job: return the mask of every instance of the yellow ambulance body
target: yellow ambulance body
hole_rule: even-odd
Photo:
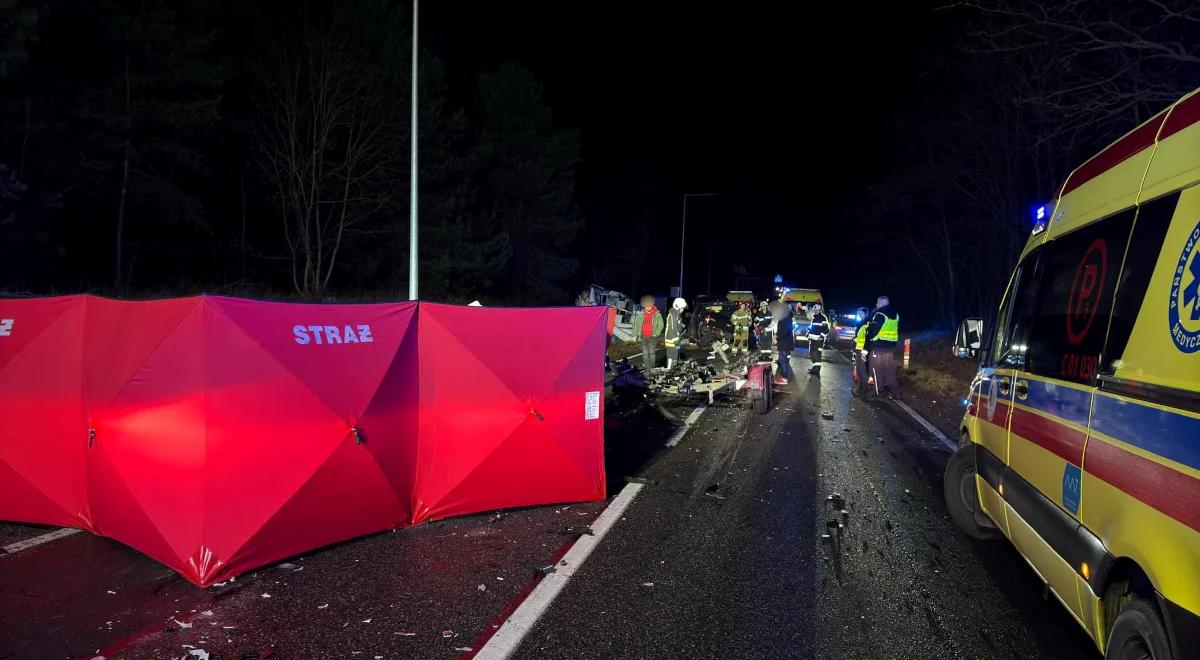
[[[971,391],[961,429],[961,448],[947,467],[946,496],[952,517],[961,528],[980,537],[1001,534],[1009,539],[1107,657],[1200,658],[1200,94],[1193,92],[1105,149],[1071,173],[1031,237],[1012,276]]]

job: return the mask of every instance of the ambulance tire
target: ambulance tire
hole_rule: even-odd
[[[1110,633],[1105,655],[1105,660],[1130,660],[1148,658],[1155,660],[1173,660],[1165,627],[1154,604],[1149,600],[1142,598],[1134,598],[1125,606],[1117,617]]]
[[[968,443],[957,450],[948,461],[944,475],[944,496],[950,518],[959,529],[974,539],[989,540],[998,538],[1000,534],[998,528],[981,525],[976,519],[975,514],[979,504],[975,481],[975,446]]]

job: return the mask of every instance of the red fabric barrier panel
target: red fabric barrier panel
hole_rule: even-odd
[[[521,309],[466,308],[414,303],[325,305],[260,302],[209,296],[139,303],[74,296],[49,299],[0,301],[0,519],[80,527],[126,542],[203,586],[301,552],[376,531],[493,508],[596,499],[604,497],[602,417],[603,308]]]
[[[487,509],[553,502],[598,500],[605,495],[603,460],[603,364],[607,338],[605,307],[524,309],[449,306],[423,303],[419,320],[421,412],[413,523]]]

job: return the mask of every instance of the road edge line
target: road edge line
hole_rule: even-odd
[[[76,528],[62,528],[34,537],[12,543],[2,547],[3,552],[0,557],[17,553],[58,539],[63,538],[82,531]]]
[[[670,436],[665,444],[666,447],[673,447],[677,445],[691,428],[691,426],[695,425],[701,415],[707,409],[707,405],[702,405],[690,413],[681,426]]]
[[[575,541],[556,566],[556,571],[545,576],[475,655],[476,659],[493,660],[505,660],[513,654],[559,593],[624,512],[643,487],[643,484],[631,483],[626,485],[591,525],[592,535],[584,535]]]
[[[926,419],[901,400],[897,399],[894,402],[918,422],[923,427],[933,435],[953,452],[957,450],[957,444],[951,441],[949,438]]]

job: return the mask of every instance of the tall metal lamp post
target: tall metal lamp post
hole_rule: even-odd
[[[411,135],[410,174],[410,253],[409,276],[409,299],[414,301],[418,299],[418,175],[417,167],[418,161],[418,0],[413,0],[412,25],[411,101],[410,122]]]

